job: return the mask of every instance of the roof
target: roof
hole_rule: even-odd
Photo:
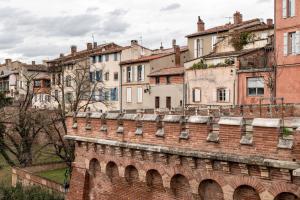
[[[229,31],[231,29],[246,25],[254,22],[261,22],[260,19],[251,19],[253,20],[248,20],[243,22],[239,24],[227,24],[219,26],[214,27],[203,31],[194,33],[186,36],[187,38],[201,36],[205,35],[212,34],[216,33]]]
[[[169,52],[165,53],[162,53],[154,54],[147,56],[143,56],[137,59],[134,59],[123,61],[120,63],[121,65],[132,64],[137,63],[148,62],[152,60],[158,59],[164,57],[175,54],[175,52]],[[185,45],[184,47],[181,47],[180,50],[182,52],[188,51],[188,49]]]
[[[241,56],[258,50],[262,49],[264,48],[254,48],[252,49],[246,49],[239,51],[232,51],[224,52],[216,53],[214,52],[202,57],[203,58],[205,59],[208,58],[224,57],[233,56]]]
[[[151,72],[148,76],[149,77],[161,76],[170,75],[183,75],[184,73],[184,67],[174,66],[173,67],[165,68]]]

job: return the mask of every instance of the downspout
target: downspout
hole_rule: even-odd
[[[277,8],[276,1],[278,0],[274,0],[274,48],[273,46],[274,50],[274,59],[275,59],[274,61],[276,66],[274,66],[274,90],[273,88],[274,92],[274,96],[275,100],[277,96],[277,66],[278,66],[277,59],[277,51],[276,44],[277,36],[276,38],[277,32],[277,28],[276,9]]]
[[[123,97],[123,92],[122,88],[123,84],[122,83],[123,80],[122,77],[123,79],[122,68],[121,64],[122,60],[122,52],[121,50],[120,57],[120,62],[119,67],[120,65],[120,85],[119,83],[120,87],[120,99],[119,97],[120,103],[120,111],[118,112],[122,113],[123,111],[123,107],[122,109],[123,103],[122,105]]]

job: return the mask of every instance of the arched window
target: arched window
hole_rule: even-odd
[[[192,199],[192,192],[187,178],[184,176],[180,174],[176,174],[178,175],[173,176],[171,180],[171,189],[176,199]]]
[[[234,193],[233,200],[261,200],[258,193],[253,187],[247,185],[243,185],[241,186],[240,186],[236,189]]]
[[[280,193],[280,194],[276,196],[274,200],[299,200],[299,198],[295,195],[291,193],[283,192],[285,193]]]
[[[126,181],[130,184],[134,184],[133,183],[138,181],[139,180],[139,176],[138,171],[134,166],[130,165],[131,166],[127,166],[125,169],[125,177]]]
[[[119,173],[117,165],[113,162],[109,162],[106,167],[106,174],[110,179],[112,183],[115,183],[116,182],[118,177],[119,177]]]
[[[224,198],[223,192],[221,187],[216,181],[210,180],[205,180],[201,182],[199,186],[199,194],[201,199],[204,200],[223,200]]]
[[[155,189],[162,189],[164,188],[163,183],[162,176],[160,174],[157,170],[149,170],[146,175],[146,180],[147,186],[148,186]]]
[[[66,76],[66,85],[67,87],[71,87],[72,82],[71,84],[72,79],[70,75]]]

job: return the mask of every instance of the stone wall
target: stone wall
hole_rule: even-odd
[[[300,150],[299,146],[300,136],[300,129],[292,131],[290,135],[282,135],[280,119],[266,119],[258,118],[253,120],[250,127],[245,126],[245,120],[240,117],[221,117],[216,124],[210,117],[198,116],[185,117],[172,115],[161,116],[157,115],[108,114],[104,116],[97,113],[88,114],[80,113],[76,118],[68,117],[69,134],[64,138],[76,141],[76,159],[73,165],[73,172],[68,199],[151,199],[200,199],[204,200],[213,199],[235,200],[254,199],[268,200],[289,198],[293,200],[300,197]]]

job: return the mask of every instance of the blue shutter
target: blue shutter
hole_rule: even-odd
[[[100,81],[100,71],[96,71],[96,81]]]
[[[99,62],[102,62],[102,55],[99,55]]]
[[[118,88],[115,88],[115,100],[118,101]]]
[[[102,70],[100,70],[99,73],[99,81],[103,82],[101,81],[103,81]]]
[[[114,98],[114,89],[110,89],[110,93],[111,101],[112,101],[116,100]]]

